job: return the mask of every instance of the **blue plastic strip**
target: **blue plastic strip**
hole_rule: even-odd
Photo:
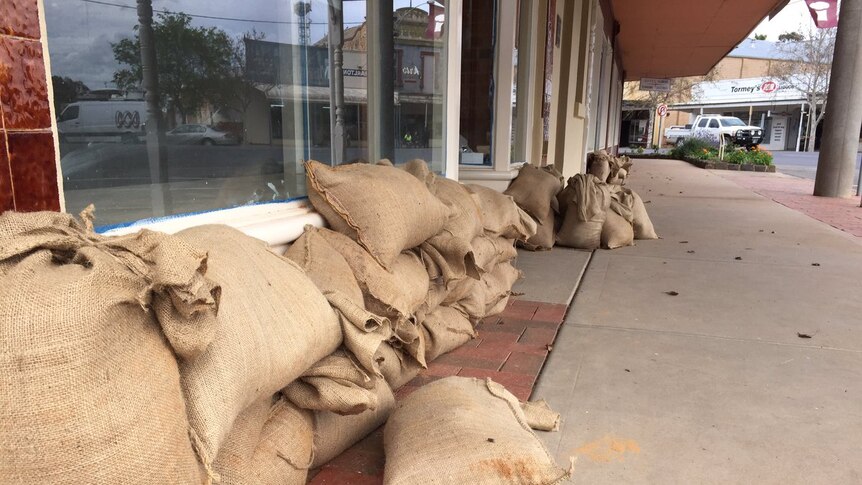
[[[255,202],[253,203],[202,211],[176,214],[165,216],[148,218],[135,221],[125,222],[100,226],[95,227],[95,232],[99,233],[103,233],[111,230],[149,224],[187,217],[197,215],[218,212],[235,209],[241,207],[245,207],[259,205],[286,203],[301,200],[307,199],[307,195],[280,200]]]

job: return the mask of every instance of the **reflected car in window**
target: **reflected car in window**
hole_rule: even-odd
[[[218,130],[211,126],[203,124],[185,124],[176,127],[166,133],[166,139],[168,143],[173,144],[225,145],[233,145],[239,143],[239,139],[235,134]]]

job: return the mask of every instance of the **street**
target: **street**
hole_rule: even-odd
[[[774,162],[779,172],[794,176],[814,180],[819,153],[814,152],[773,151]],[[857,155],[856,174],[853,179],[854,194],[858,178],[858,173],[860,166],[860,159],[862,155]]]

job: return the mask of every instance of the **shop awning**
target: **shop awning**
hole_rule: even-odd
[[[787,0],[611,0],[614,16],[619,24],[618,46],[627,80],[637,80],[643,77],[667,78],[700,75],[705,74],[751,32],[761,20],[787,3]]]

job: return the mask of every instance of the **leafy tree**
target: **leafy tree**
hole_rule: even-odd
[[[89,92],[89,88],[82,82],[68,77],[52,76],[51,78],[54,94],[54,103],[55,111],[58,115],[65,106],[78,100],[80,96]]]
[[[754,37],[755,40],[767,40],[767,35],[765,34],[755,34]]]
[[[225,80],[230,79],[232,70],[233,42],[227,33],[215,27],[195,27],[191,25],[191,17],[183,13],[159,13],[153,24],[158,73],[159,89],[164,107],[179,114],[183,122],[187,122],[188,116],[198,111],[208,102],[217,102],[222,96]],[[113,80],[121,90],[138,88],[142,81],[142,71],[139,38],[136,25],[134,38],[126,38],[112,44],[114,56],[119,64],[125,66],[114,73]]]
[[[799,42],[804,40],[804,35],[798,32],[792,31],[791,32],[787,32],[780,34],[778,38],[779,42]]]
[[[817,124],[824,118],[836,36],[837,28],[823,29],[812,28],[806,37],[794,32],[800,40],[787,40],[778,44],[780,50],[788,60],[772,63],[769,74],[780,81],[782,85],[800,91],[805,97],[808,113],[808,123],[806,145],[806,151],[812,152],[815,148]]]

